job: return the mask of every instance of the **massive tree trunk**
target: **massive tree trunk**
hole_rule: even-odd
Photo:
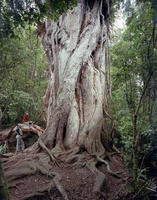
[[[44,47],[48,57],[49,65],[49,73],[48,86],[45,98],[45,104],[47,115],[47,128],[44,135],[42,137],[42,141],[50,148],[58,147],[64,149],[69,149],[76,145],[77,145],[92,154],[104,154],[105,150],[109,150],[109,144],[111,140],[111,122],[112,120],[110,116],[110,100],[111,96],[110,91],[110,68],[108,39],[109,37],[108,25],[109,9],[109,1],[102,0],[100,1],[81,1],[78,6],[64,14],[60,17],[58,22],[55,22],[49,19],[46,19],[44,35],[42,35]]]
[[[43,25],[38,30],[42,37],[42,42],[48,57],[49,65],[48,87],[46,93],[44,102],[47,115],[47,126],[45,131],[39,138],[38,142],[30,148],[26,149],[22,155],[17,156],[13,156],[8,159],[7,155],[3,156],[4,168],[7,179],[11,186],[19,183],[18,179],[32,173],[40,172],[53,178],[52,183],[44,188],[44,190],[51,190],[52,187],[56,187],[62,195],[63,199],[66,200],[76,192],[69,187],[70,192],[68,196],[64,189],[67,184],[66,179],[75,170],[74,166],[81,166],[81,172],[87,173],[85,169],[89,168],[91,177],[95,176],[92,195],[101,191],[106,183],[105,172],[119,179],[117,171],[113,172],[109,165],[108,161],[104,160],[106,155],[116,168],[121,161],[114,159],[115,154],[110,153],[113,137],[113,122],[111,114],[111,100],[110,77],[110,70],[108,38],[109,36],[108,28],[109,6],[109,0],[102,0],[98,1],[94,0],[81,0],[77,7],[61,16],[58,23],[46,18],[45,29]],[[103,171],[99,171],[95,164],[102,163],[107,167]],[[62,185],[60,182],[61,178],[65,173],[67,177],[62,180]],[[66,170],[70,163],[75,164],[70,166],[70,172]],[[101,199],[93,197],[88,199]],[[26,195],[22,198],[26,200]],[[11,165],[13,161],[15,165]],[[34,192],[31,196],[35,196]],[[60,167],[56,167],[55,164]]]

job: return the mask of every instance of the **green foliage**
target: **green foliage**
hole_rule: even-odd
[[[34,27],[26,27],[29,28],[24,30],[19,29],[18,38],[8,39],[3,38],[1,41],[0,52],[0,70],[1,74],[0,91],[0,106],[2,110],[3,114],[2,122],[4,127],[9,126],[17,122],[22,122],[22,117],[26,111],[28,111],[32,120],[36,119],[42,109],[43,105],[43,98],[46,88],[46,75],[47,73],[45,68],[47,64],[45,55],[40,42],[38,38],[33,34]]]
[[[6,37],[9,35],[13,38],[16,34],[15,30],[20,27],[25,27],[26,24],[32,25],[33,24],[37,24],[42,21],[46,17],[48,17],[56,21],[62,14],[67,12],[68,9],[71,9],[78,4],[79,0],[34,0],[36,1],[30,0],[21,0],[23,1],[15,0],[1,0],[0,5],[0,19],[1,23],[0,28],[0,38],[2,37]],[[111,13],[110,20],[113,21],[118,7],[119,7],[120,2],[123,2],[123,0],[113,0],[111,1],[110,2],[110,7]],[[91,2],[86,0],[85,2]]]
[[[149,169],[147,168],[145,168],[141,170],[139,168],[138,173],[138,175],[136,183],[135,183],[132,185],[131,185],[129,193],[131,194],[129,195],[131,199],[148,200],[152,198],[155,193],[156,192],[152,190],[153,185],[155,184],[155,180],[153,179],[148,179],[147,174],[147,173]]]
[[[121,150],[125,153],[125,157],[130,168],[132,170],[133,163],[132,159],[133,143],[133,117],[136,112],[148,78],[151,77],[149,84],[141,103],[137,118],[136,132],[137,140],[137,150],[138,166],[141,170],[145,167],[152,167],[151,163],[153,159],[157,163],[156,157],[152,158],[152,144],[151,140],[152,134],[157,134],[156,123],[156,106],[157,108],[156,94],[157,60],[157,50],[156,52],[157,44],[157,36],[155,33],[157,26],[155,15],[151,2],[145,1],[147,2],[142,1],[138,6],[129,10],[129,18],[127,21],[127,28],[124,32],[123,35],[117,36],[118,40],[113,46],[111,51],[112,71],[112,84],[113,106],[113,113],[115,121],[115,128],[121,135]],[[134,188],[135,192],[139,192],[143,194],[149,195],[147,181],[145,178],[143,187],[139,187],[140,184],[137,180],[137,187]],[[137,179],[141,179],[143,172],[139,171]],[[156,149],[153,154],[157,155]],[[148,171],[145,175],[148,176]]]
[[[48,0],[50,1],[46,1],[50,3],[48,4],[51,4],[51,9],[52,17],[54,20],[58,20],[58,18],[59,18],[61,14],[66,13],[68,9],[72,9],[73,7],[77,5],[78,1],[79,0],[64,0],[66,1],[60,0],[54,0],[52,4],[50,2],[52,1]]]
[[[29,107],[33,107],[32,98],[28,93],[21,91],[15,90],[11,93],[10,94],[11,96],[9,105],[8,106],[8,112],[7,112],[9,119],[10,117],[11,122],[15,123],[14,122],[14,120],[19,118],[18,114],[20,113],[24,113]]]
[[[27,138],[24,140],[25,144],[25,146],[26,148],[32,145],[38,140],[38,136],[36,135],[32,135],[32,137],[28,138]]]
[[[146,4],[144,8],[145,12],[139,13],[137,10],[129,25],[126,31],[124,32],[122,40],[118,41],[114,46],[111,53],[112,63],[112,67],[113,97],[118,98],[121,100],[125,99],[125,103],[133,112],[136,107],[141,93],[145,83],[148,75],[153,71],[156,72],[156,64],[157,60],[156,51],[155,49],[157,45],[153,43],[153,33],[154,25],[152,19],[153,18],[152,11],[150,6]],[[119,99],[116,99],[115,105]]]
[[[32,4],[32,0],[18,1],[20,0],[1,0],[0,7],[0,19],[1,23],[0,28],[0,38],[8,35],[13,36],[14,34],[14,29],[18,27],[19,25],[23,27],[24,27],[25,22],[32,22],[33,17],[35,20],[39,14],[37,8],[31,6]]]
[[[55,0],[53,1],[49,0],[37,1],[39,0],[34,1],[30,0],[25,0],[21,1],[17,0],[1,0],[0,5],[0,19],[1,23],[0,26],[0,38],[5,37],[9,35],[12,37],[16,35],[17,35],[15,31],[16,29],[20,27],[25,27],[27,23],[28,24],[30,25],[38,23],[43,20],[43,18],[47,16],[55,20],[57,20],[61,14],[65,13],[68,9],[70,9],[75,6],[78,2],[78,0]]]
[[[4,144],[0,145],[0,154],[4,154],[9,152],[8,151],[6,144],[2,145]]]

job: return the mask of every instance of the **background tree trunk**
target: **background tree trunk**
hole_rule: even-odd
[[[4,175],[4,170],[3,172],[1,157],[0,159],[0,199],[5,200],[9,200],[10,198],[9,199],[9,194],[7,185]]]
[[[109,146],[111,127],[111,119],[110,114],[108,114],[109,109],[108,102],[111,97],[110,82],[110,69],[109,52],[108,39],[109,35],[108,30],[109,2],[101,0],[102,1],[81,1],[78,6],[64,14],[60,17],[58,22],[55,22],[49,19],[46,19],[45,28],[45,32],[42,34],[44,47],[48,57],[49,65],[49,73],[48,86],[45,98],[45,102],[47,115],[47,128],[41,139],[50,148],[58,147],[63,148],[71,148],[77,144],[82,148],[86,150],[90,153],[98,153],[103,154],[105,150],[109,150]]]

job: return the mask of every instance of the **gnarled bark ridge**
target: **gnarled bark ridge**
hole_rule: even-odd
[[[43,36],[43,43],[48,56],[49,66],[49,74],[48,87],[45,99],[45,103],[47,111],[47,128],[44,135],[42,137],[43,142],[50,148],[58,147],[71,149],[76,144],[87,151],[92,154],[105,152],[105,148],[109,148],[108,144],[110,139],[109,131],[107,129],[105,116],[107,119],[107,98],[110,98],[110,69],[108,39],[109,35],[108,30],[108,24],[109,6],[108,1],[92,1],[89,6],[88,1],[82,1],[74,9],[61,16],[57,23],[47,18],[45,27],[46,31]],[[101,141],[105,138],[104,142]]]

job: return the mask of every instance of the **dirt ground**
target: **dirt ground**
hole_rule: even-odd
[[[95,173],[90,171],[86,166],[77,165],[72,166],[61,162],[59,167],[51,163],[52,167],[51,172],[56,172],[61,175],[61,179],[60,183],[64,188],[68,196],[68,200],[106,200],[104,199],[111,200],[121,200],[126,199],[128,174],[123,159],[119,156],[116,155],[112,157],[112,162],[108,161],[111,169],[115,172],[120,172],[119,177],[121,178],[117,178],[107,173],[106,166],[104,165],[97,166],[98,169],[103,172],[106,176],[106,182],[101,192],[93,193],[93,189],[95,181]],[[61,195],[58,190],[54,186],[50,191],[38,192],[35,191],[41,191],[48,185],[52,183],[52,177],[51,179],[47,173],[47,176],[40,173],[35,174],[26,176],[20,179],[13,185],[9,188],[11,200],[61,200],[63,199]],[[26,156],[22,154],[17,156]],[[31,195],[37,193],[33,197]]]

